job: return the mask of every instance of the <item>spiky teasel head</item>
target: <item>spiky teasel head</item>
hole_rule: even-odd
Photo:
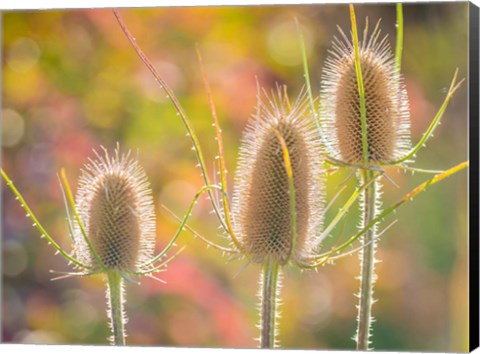
[[[368,38],[367,27],[364,32],[363,41],[359,43],[359,58],[365,94],[368,155],[368,163],[379,163],[393,161],[406,155],[410,148],[410,119],[407,94],[400,74],[396,72],[395,61],[386,37],[380,40],[379,22],[372,33]],[[354,45],[340,29],[342,39],[335,37],[323,71],[320,101],[321,106],[320,113],[323,129],[323,137],[329,151],[335,158],[348,163],[363,163],[362,130],[360,100],[355,66]]]
[[[311,254],[315,246],[316,236],[322,226],[323,194],[321,176],[322,153],[311,118],[307,114],[305,95],[301,95],[291,108],[286,93],[279,88],[276,93],[269,96],[264,92],[264,99],[259,104],[257,113],[249,123],[243,136],[235,179],[235,187],[232,208],[234,229],[244,252],[255,262],[263,263],[268,257],[281,264],[285,264],[290,257],[297,260]],[[296,215],[296,240],[293,242],[292,215],[290,202],[289,183],[279,136],[284,140],[289,153],[293,179]]]
[[[128,273],[138,270],[140,265],[152,259],[155,243],[155,230],[156,226],[153,199],[145,173],[136,159],[130,158],[130,152],[121,155],[117,146],[114,156],[110,156],[104,148],[104,157],[96,152],[96,159],[86,164],[79,179],[79,185],[76,198],[76,208],[91,244],[99,259],[107,269],[120,271]],[[75,222],[74,231],[74,252],[78,259],[83,263],[96,268],[100,266],[91,251],[82,233],[79,225]]]

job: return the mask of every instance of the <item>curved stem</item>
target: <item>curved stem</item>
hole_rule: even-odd
[[[228,191],[226,174],[227,174],[224,152],[223,140],[216,110],[211,90],[201,54],[199,49],[197,47],[197,54],[204,83],[214,123],[213,122],[215,128],[217,144],[219,155],[221,187],[223,192],[222,195],[222,202],[224,214],[224,220],[221,219],[220,222],[225,225],[232,241],[238,249],[241,249],[241,245],[237,237],[234,232],[230,215],[230,208],[227,196]]]
[[[464,161],[439,174],[438,174],[417,186],[401,198],[399,201],[388,207],[381,212],[377,211],[378,215],[367,225],[360,230],[341,245],[333,247],[330,251],[323,253],[315,257],[315,259],[323,259],[317,266],[324,264],[326,258],[330,258],[334,254],[339,252],[345,249],[358,239],[364,235],[376,224],[382,221],[401,206],[406,203],[413,200],[419,194],[439,182],[467,168],[469,165],[469,161]]]
[[[113,336],[111,342],[114,345],[121,346],[125,345],[125,329],[124,325],[126,320],[124,309],[123,279],[119,273],[115,271],[108,271],[107,273],[108,281],[107,298],[109,306],[108,313]]]
[[[185,111],[173,91],[148,58],[137,43],[134,37],[130,32],[117,9],[112,9],[113,12],[123,32],[139,57],[158,82],[173,105],[184,126],[185,127],[192,142],[195,153],[200,166],[201,172],[205,185],[211,185],[206,165],[198,138]],[[219,207],[215,202],[215,199],[211,190],[208,190],[207,192],[215,213],[219,220],[223,229],[229,233],[229,230],[222,217]]]
[[[404,162],[408,162],[420,150],[433,135],[434,130],[437,128],[444,113],[448,105],[454,94],[458,89],[461,85],[465,79],[461,79],[457,84],[456,82],[458,74],[458,67],[455,72],[447,94],[441,106],[437,112],[434,118],[418,143],[412,148],[408,154],[398,160],[392,161],[384,164],[387,165],[396,165]]]
[[[271,349],[275,347],[276,337],[276,326],[277,294],[277,288],[279,288],[278,274],[279,270],[279,264],[274,260],[268,258],[263,268],[261,284],[261,290],[260,294],[261,298],[261,317],[260,328],[261,332],[260,339],[260,348],[269,348]]]
[[[12,191],[15,195],[21,206],[24,210],[26,212],[26,216],[30,218],[33,222],[32,226],[36,228],[40,233],[42,238],[46,238],[47,240],[56,250],[59,253],[70,262],[81,268],[88,269],[93,268],[84,264],[69,254],[57,243],[54,240],[41,224],[26,202],[22,195],[18,190],[11,179],[9,177],[4,170],[0,168],[0,172],[7,185]]]
[[[373,288],[375,280],[375,255],[376,243],[375,239],[376,235],[376,226],[372,226],[365,234],[362,238],[364,246],[361,251],[360,255],[361,265],[361,279],[357,320],[358,320],[357,334],[356,338],[357,344],[357,350],[368,350],[369,346],[370,329],[372,320],[371,310],[373,302]],[[362,208],[363,219],[362,226],[364,228],[372,222],[376,216],[377,192],[378,184],[374,181],[364,190],[364,198]],[[362,178],[364,183],[372,179],[373,175],[373,171],[362,171]]]
[[[72,191],[68,182],[66,175],[65,169],[63,167],[60,172],[60,178],[64,185],[66,194],[69,201],[71,205],[72,211],[85,241],[90,251],[98,265],[103,271],[108,271],[105,265],[94,248],[92,243],[87,234],[84,226],[76,207]]]
[[[165,248],[156,256],[152,259],[146,263],[140,265],[140,269],[146,267],[155,263],[165,256],[165,255],[175,243],[178,238],[186,226],[187,222],[191,215],[193,209],[201,195],[206,191],[211,191],[209,190],[215,189],[220,190],[223,194],[223,190],[219,187],[215,186],[206,185],[199,190],[195,195],[191,203],[186,212],[184,217],[181,221],[180,227],[177,230],[175,234]]]
[[[211,246],[225,253],[233,254],[237,254],[240,252],[237,250],[223,247],[209,240],[205,237],[186,224],[185,227],[186,230],[190,231],[193,235],[201,240],[207,244],[207,246]],[[161,207],[173,217],[176,221],[181,222],[182,222],[182,219],[178,217],[175,213],[166,206],[165,205],[161,205]]]

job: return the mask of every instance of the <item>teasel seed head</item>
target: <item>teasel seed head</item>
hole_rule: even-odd
[[[76,200],[76,207],[88,237],[98,257],[107,269],[122,271],[128,273],[137,270],[140,265],[152,259],[155,245],[155,232],[156,226],[153,199],[145,173],[136,159],[130,157],[130,151],[125,154],[120,154],[118,145],[114,155],[110,157],[105,148],[103,157],[95,151],[96,158],[85,165],[80,177]],[[80,261],[95,268],[99,267],[77,223],[74,224],[74,253]]]
[[[268,258],[274,259],[280,264],[285,264],[291,254],[293,259],[301,259],[311,254],[316,245],[316,238],[322,226],[323,196],[323,184],[321,179],[322,153],[314,126],[312,117],[308,116],[306,96],[302,93],[291,108],[286,93],[278,87],[277,94],[272,93],[270,98],[264,91],[264,99],[259,104],[257,113],[249,123],[242,139],[236,173],[232,210],[234,229],[244,252],[255,262],[262,263]],[[290,156],[295,193],[297,237],[293,250],[292,216],[290,202],[289,184],[281,145],[277,133],[284,139]]]
[[[406,155],[410,148],[410,119],[408,99],[401,74],[396,73],[394,59],[386,36],[380,40],[379,22],[369,38],[365,29],[363,41],[359,43],[359,56],[365,94],[368,152],[368,162],[377,163],[393,161]],[[320,117],[322,124],[322,134],[330,154],[335,158],[348,163],[363,163],[362,134],[360,106],[360,98],[358,90],[354,55],[353,44],[340,29],[342,39],[335,37],[323,71],[320,100]]]

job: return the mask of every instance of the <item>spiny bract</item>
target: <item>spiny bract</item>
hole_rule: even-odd
[[[97,159],[91,160],[85,166],[79,179],[79,186],[76,199],[76,207],[87,235],[100,260],[107,269],[122,271],[127,273],[137,271],[140,265],[152,259],[155,243],[155,230],[156,226],[153,200],[145,172],[139,165],[137,160],[130,158],[130,152],[120,155],[118,147],[113,157],[109,156],[104,148],[105,157],[95,152]],[[83,236],[79,226],[76,222],[73,234],[75,243],[74,248],[75,254],[81,262],[90,266],[99,267]]]
[[[363,41],[359,43],[359,56],[365,94],[368,152],[368,162],[386,162],[393,161],[406,155],[410,148],[410,118],[407,95],[401,75],[396,72],[394,59],[387,38],[379,39],[380,33],[379,22],[369,38],[365,28]],[[323,71],[320,101],[321,106],[320,114],[323,130],[322,135],[329,151],[335,158],[348,163],[363,163],[362,134],[359,94],[355,66],[353,44],[340,29],[343,41],[335,37]]]
[[[284,265],[291,254],[293,259],[302,259],[313,252],[317,235],[322,226],[323,196],[323,185],[321,178],[322,153],[312,119],[306,114],[307,108],[305,96],[301,95],[292,108],[285,93],[279,87],[277,94],[272,94],[270,99],[266,93],[265,98],[259,105],[257,113],[248,125],[241,144],[235,182],[232,213],[235,232],[238,236],[243,250],[253,261],[262,263],[269,257]],[[290,155],[295,194],[297,234],[295,246],[292,251],[292,216],[290,202],[289,184],[281,144],[275,132],[279,133],[284,140]]]

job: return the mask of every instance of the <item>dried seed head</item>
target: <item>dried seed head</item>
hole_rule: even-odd
[[[101,262],[108,268],[126,272],[131,272],[137,270],[139,265],[144,263],[152,258],[155,240],[155,218],[153,201],[146,176],[144,171],[138,164],[137,160],[130,158],[130,152],[120,155],[118,146],[115,152],[115,156],[110,157],[104,148],[105,157],[95,152],[97,159],[85,165],[79,180],[79,184],[76,201],[76,207],[88,237]],[[77,222],[74,228],[74,248],[77,258],[85,264],[98,267]]]
[[[269,98],[265,93],[265,100],[259,104],[258,111],[253,120],[249,122],[242,140],[236,176],[232,211],[233,215],[234,231],[238,236],[243,250],[253,260],[260,263],[271,257],[281,264],[285,264],[291,254],[293,259],[300,259],[312,253],[318,231],[322,227],[323,194],[321,176],[322,155],[311,117],[306,116],[306,98],[302,94],[293,107],[289,107],[288,98],[279,88],[277,93]],[[296,207],[297,238],[292,251],[292,218],[288,180],[281,145],[275,132],[279,133],[286,143],[290,156],[293,175]]]
[[[410,120],[407,94],[401,76],[396,73],[394,59],[386,36],[379,41],[380,32],[378,28],[379,22],[369,39],[365,29],[363,41],[359,45],[359,56],[365,94],[368,152],[368,162],[386,162],[395,160],[406,155],[410,148]],[[321,117],[323,128],[323,136],[330,153],[337,159],[350,163],[363,163],[362,134],[360,105],[353,49],[353,44],[340,29],[342,39],[334,38],[333,45],[322,76],[321,101]]]

